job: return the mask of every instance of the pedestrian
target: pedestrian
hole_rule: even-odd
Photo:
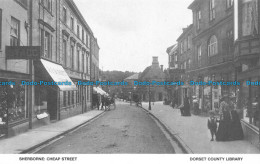
[[[236,110],[232,109],[234,110],[231,110],[231,121],[230,130],[229,139],[232,140],[243,140],[244,136],[240,120],[239,116]]]
[[[101,109],[102,111],[105,105],[105,98],[102,94],[101,101]]]
[[[186,97],[184,99],[184,109],[183,116],[191,116],[190,110],[190,106],[189,99],[190,98]]]
[[[216,139],[217,125],[217,121],[215,117],[215,113],[212,111],[210,111],[210,118],[208,120],[207,124],[209,131],[210,129],[211,136],[211,140],[209,141],[214,141],[214,135]]]

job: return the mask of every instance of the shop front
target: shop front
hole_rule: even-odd
[[[22,85],[22,81],[27,81],[29,76],[11,72],[6,72],[0,75],[0,84],[1,82],[0,89],[0,138],[14,135],[17,131],[16,129],[20,126],[24,126],[18,131],[22,131],[22,128],[25,132],[28,128],[28,121],[29,123],[28,116],[28,87],[24,85]],[[9,75],[7,76],[3,76],[5,73]],[[16,75],[13,74],[18,74]]]
[[[61,65],[43,59],[39,59],[41,60],[35,62],[35,80],[39,85],[35,85],[35,97],[34,101],[35,103],[33,112],[34,126],[36,126],[39,124],[43,124],[59,120],[64,118],[63,110],[62,109],[64,100],[63,99],[64,96],[63,93],[72,92],[78,92],[78,89],[74,83],[67,74]]]

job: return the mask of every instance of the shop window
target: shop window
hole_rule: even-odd
[[[26,91],[25,86],[22,86],[20,81],[16,80],[18,81],[15,81],[15,85],[0,85],[0,122],[1,124],[5,124],[8,117],[8,122],[9,124],[12,123],[28,118],[28,114],[26,106]],[[9,81],[0,79],[2,81],[1,82],[5,81]],[[8,110],[8,114],[7,116],[7,112]]]
[[[72,91],[68,91],[68,101],[67,102],[69,107],[71,104],[71,92],[74,92]]]
[[[66,98],[67,95],[67,92],[65,90],[63,93],[63,107],[66,107],[67,104],[66,103],[67,96]]]
[[[75,101],[74,93],[75,91],[72,91],[71,97],[72,97],[71,103],[72,103],[73,106],[75,103],[74,99]]]
[[[211,37],[208,44],[208,56],[212,56],[217,54],[218,52],[218,46],[217,39],[215,35],[211,36]]]
[[[254,35],[259,33],[258,28],[259,30],[258,23],[259,25],[258,5],[258,0],[242,0],[242,36]]]
[[[20,21],[12,17],[11,18],[11,22],[10,37],[10,46],[19,46],[20,44]]]

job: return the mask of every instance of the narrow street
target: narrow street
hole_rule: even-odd
[[[156,153],[154,154],[162,153],[167,154],[174,153],[174,150],[169,140],[165,136],[161,130],[150,116],[147,115],[141,108],[137,108],[126,103],[120,102],[122,103],[118,104],[116,110],[108,111],[102,116],[96,120],[83,127],[72,133],[69,133],[59,140],[45,147],[37,152],[35,153],[44,154],[57,154],[64,153],[68,154],[97,153]]]

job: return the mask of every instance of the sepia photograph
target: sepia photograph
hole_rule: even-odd
[[[221,162],[256,163],[260,162],[260,27],[260,0],[254,0],[0,0],[0,158],[13,163],[46,163],[53,162],[84,163],[88,158],[98,163],[102,163],[114,160],[118,163],[159,163],[171,163],[175,161],[186,163],[203,163]]]

